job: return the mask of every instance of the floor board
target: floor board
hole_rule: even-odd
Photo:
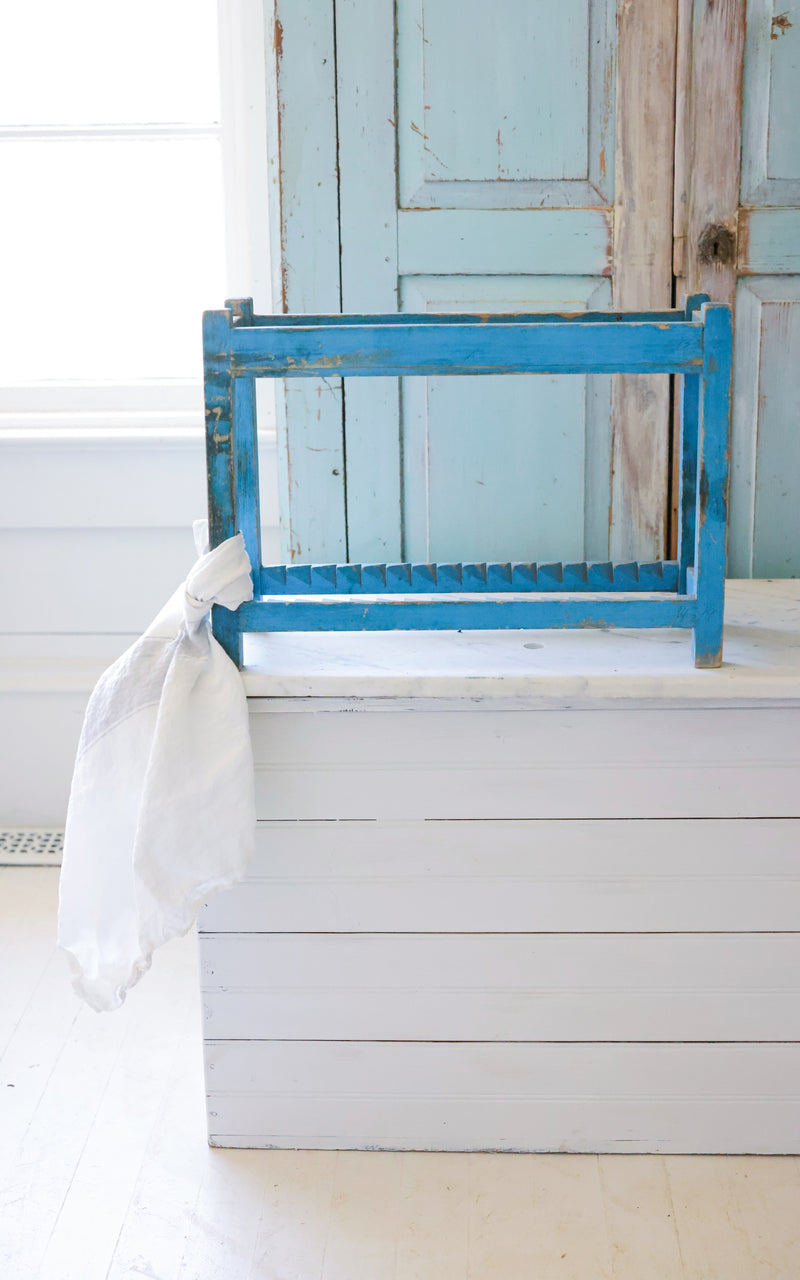
[[[166,948],[120,1012],[97,1016],[74,999],[54,939],[58,872],[48,868],[4,868],[0,874],[0,953],[5,981],[0,989],[0,1273],[11,1280],[469,1280],[726,1280],[798,1280],[800,1264],[800,1157],[546,1156],[211,1150],[206,1146],[196,945],[192,935]]]

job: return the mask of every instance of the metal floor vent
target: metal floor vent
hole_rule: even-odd
[[[0,866],[39,866],[46,865],[57,866],[61,864],[64,833],[63,829],[35,828],[0,828]]]

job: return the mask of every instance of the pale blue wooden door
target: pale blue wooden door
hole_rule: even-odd
[[[800,575],[800,126],[800,0],[748,0],[744,64],[742,152],[739,223],[739,276],[736,292],[737,336],[735,359],[731,515],[729,551],[732,576],[783,577]]]
[[[735,308],[731,479],[727,573],[733,577],[783,577],[800,575],[800,129],[800,0],[681,0],[677,94],[676,201],[676,269],[679,290],[704,293]]]
[[[613,201],[613,75],[616,6],[604,0],[570,0],[555,6],[545,0],[501,0],[488,20],[483,0],[399,0],[392,23],[391,6],[349,0],[337,6],[343,310],[466,311],[566,310],[610,307],[610,207]],[[524,377],[405,379],[402,385],[352,385],[347,388],[345,417],[348,547],[352,559],[551,559],[607,556],[610,470],[610,384],[608,379]]]
[[[608,0],[495,0],[489,12],[481,0],[276,0],[276,186],[282,199],[274,252],[285,311],[526,312],[671,305],[671,186],[676,0],[666,0],[646,12]],[[656,558],[666,552],[668,397],[665,378],[634,400],[618,400],[609,378],[520,376],[511,378],[351,380],[290,392],[280,430],[286,558],[363,560]]]

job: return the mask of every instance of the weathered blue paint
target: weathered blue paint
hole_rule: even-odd
[[[693,597],[622,599],[600,593],[556,599],[533,595],[526,599],[472,599],[456,601],[421,598],[355,600],[321,595],[307,599],[271,598],[242,605],[238,611],[243,631],[412,630],[495,629],[589,628],[628,627],[692,627],[696,624],[697,602]]]
[[[212,547],[236,532],[235,516],[233,443],[232,434],[232,379],[230,371],[230,320],[226,312],[207,312],[203,318],[205,421],[206,433],[209,527],[210,542]]]
[[[728,462],[730,443],[730,393],[732,358],[732,329],[730,308],[721,304],[705,304],[702,309],[705,332],[703,375],[701,384],[695,557],[694,562],[697,603],[697,618],[693,635],[694,660],[697,667],[717,667],[721,664],[727,520]]]
[[[636,563],[614,565],[609,562],[591,562],[538,564],[529,562],[481,563],[283,565],[261,567],[261,594],[273,596],[318,594],[416,594],[526,592],[678,592],[678,561],[660,562],[650,564]]]
[[[731,328],[730,309],[695,296],[681,313],[502,316],[254,317],[247,301],[203,317],[211,546],[242,529],[261,594],[235,612],[214,608],[213,632],[236,662],[241,662],[241,632],[249,630],[480,629],[576,627],[692,627],[696,666],[720,665],[724,584],[727,466],[730,408]],[[682,426],[679,561],[646,564],[566,563],[340,564],[261,566],[253,384],[258,376],[318,376],[324,372],[355,376],[531,372],[566,373],[622,372],[627,373],[676,372],[682,374]]]
[[[696,524],[697,467],[698,445],[700,377],[686,376],[681,381],[680,393],[679,510],[679,544],[678,549],[679,577],[679,591],[686,592],[687,569],[694,563]],[[709,301],[708,295],[691,295],[686,299],[685,310],[687,320],[691,321],[693,313]]]
[[[483,325],[500,324],[507,325],[512,322],[544,324],[569,322],[584,324],[622,322],[674,322],[678,316],[675,310],[641,312],[577,311],[530,313],[422,313],[402,312],[377,315],[357,314],[315,315],[255,315],[247,319],[237,320],[237,328],[244,324],[266,327],[295,326],[356,326],[419,325],[474,324],[479,321]],[[706,295],[694,295],[687,302],[687,312],[691,301],[694,310],[707,300]]]
[[[233,388],[233,428],[235,497],[238,527],[242,530],[246,548],[253,570],[254,588],[258,586],[258,567],[261,562],[261,535],[257,497],[259,493],[257,431],[254,382],[248,380],[235,380]]]
[[[235,534],[241,522],[237,517],[233,431],[233,382],[230,371],[230,331],[233,312],[208,312],[203,315],[204,380],[209,525],[209,541],[212,548]],[[215,605],[212,610],[212,625],[214,634],[228,654],[241,666],[241,632],[236,613]]]
[[[261,535],[258,498],[259,494],[257,429],[254,380],[238,379],[233,383],[232,420],[235,498],[238,527],[242,532],[253,571],[254,590],[258,590],[258,567],[261,563]],[[246,299],[227,302],[240,323],[252,323],[252,300]]]
[[[664,321],[658,323],[618,321],[588,325],[568,319],[542,325],[533,320],[513,318],[506,324],[487,324],[475,316],[460,325],[450,324],[338,325],[307,326],[300,321],[296,326],[257,326],[231,329],[230,338],[232,376],[383,376],[520,373],[535,372],[551,374],[631,372],[698,372],[703,363],[703,334],[701,326]]]

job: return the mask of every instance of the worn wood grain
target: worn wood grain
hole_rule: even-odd
[[[676,270],[685,293],[706,293],[714,301],[734,304],[736,281],[736,243],[739,197],[746,5],[737,0],[681,0],[677,90],[676,181],[675,204]]]
[[[270,117],[271,204],[273,291],[277,309],[287,312],[338,312],[341,308],[340,279],[335,59],[333,8],[310,0],[274,0],[267,64]],[[281,499],[282,554],[286,560],[347,556],[344,484],[342,387],[338,378],[325,378],[277,389],[278,474]]]
[[[670,219],[672,180],[673,121],[677,0],[663,0],[654,6],[623,0],[618,12],[619,34],[616,109],[616,177],[614,253],[614,305],[620,308],[669,307],[672,293]],[[618,376],[614,379],[612,421],[612,492],[609,522],[611,558],[656,558],[665,554],[668,510],[669,390],[667,378]]]
[[[603,373],[621,370],[641,374],[653,371],[699,373],[702,368],[704,339],[701,327],[685,323],[680,312],[673,322],[610,320],[589,326],[563,316],[558,323],[540,325],[528,318],[508,318],[506,324],[483,324],[480,317],[457,324],[332,325],[306,326],[301,320],[291,329],[287,326],[234,327],[226,337],[224,350],[231,351],[230,371],[235,376],[309,377],[343,374],[353,377],[432,374],[445,375],[539,372],[546,373]]]

